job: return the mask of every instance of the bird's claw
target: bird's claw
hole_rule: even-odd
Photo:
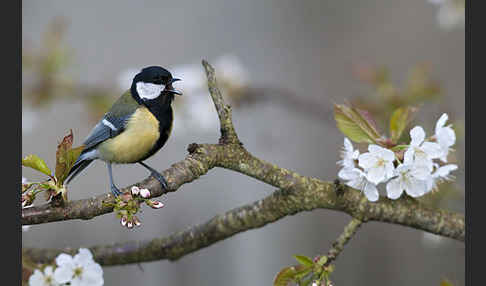
[[[166,178],[165,180],[164,176],[157,172],[152,172],[151,175],[156,179],[159,181],[163,188],[163,189],[167,190],[168,188]]]

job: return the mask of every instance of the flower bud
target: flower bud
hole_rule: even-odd
[[[125,216],[124,215],[121,219],[121,224],[122,226],[126,226],[127,224],[127,217]]]
[[[148,205],[153,208],[155,209],[159,209],[163,207],[165,205],[161,202],[156,200],[149,200],[147,201],[147,205]]]
[[[142,189],[140,190],[140,194],[143,198],[147,198],[151,196],[149,195],[151,195],[149,190],[147,189]]]
[[[132,195],[136,196],[139,195],[140,191],[140,189],[136,186],[132,186],[131,191]]]
[[[135,226],[140,226],[141,224],[140,220],[136,217],[133,217],[133,219]]]

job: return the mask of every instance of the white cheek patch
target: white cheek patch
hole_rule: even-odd
[[[165,86],[161,84],[159,85],[151,83],[137,82],[136,87],[136,89],[140,98],[145,99],[154,99],[158,97],[161,93],[164,90]]]

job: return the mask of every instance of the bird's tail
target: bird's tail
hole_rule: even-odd
[[[73,179],[83,171],[95,158],[93,158],[89,152],[83,152],[78,158],[71,169],[67,177],[67,179],[65,183],[67,185]]]

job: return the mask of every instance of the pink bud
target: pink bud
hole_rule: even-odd
[[[150,200],[149,206],[155,209],[159,209],[163,207],[165,205],[161,202],[156,200]]]
[[[129,229],[133,228],[133,224],[132,221],[128,221],[127,224],[127,226]]]
[[[140,189],[136,186],[133,186],[131,189],[132,194],[135,196],[139,194],[140,193]]]
[[[143,198],[147,198],[151,196],[149,195],[151,195],[149,190],[147,189],[142,189],[140,190],[140,194]]]

